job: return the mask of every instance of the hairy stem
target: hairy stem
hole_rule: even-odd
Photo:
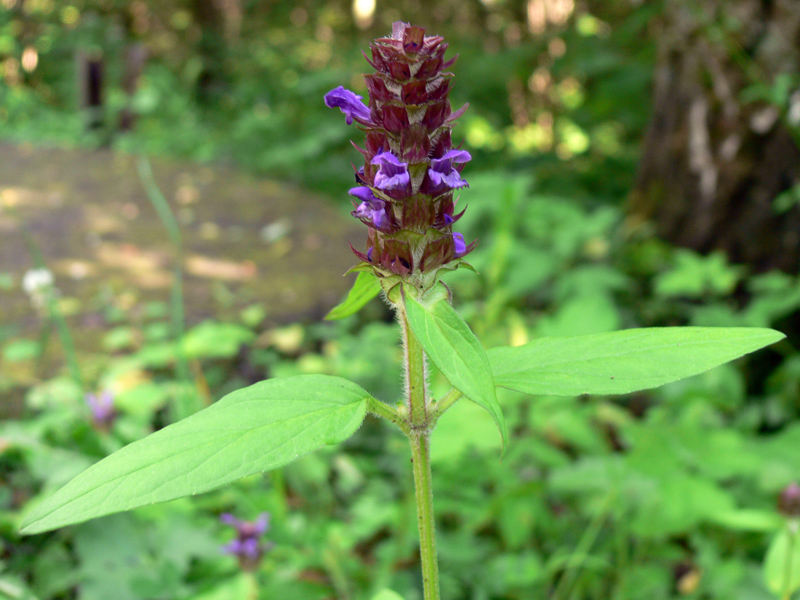
[[[368,400],[368,404],[367,408],[369,413],[379,417],[385,418],[396,425],[407,435],[411,435],[411,430],[408,423],[402,415],[397,410],[375,398],[370,397]]]
[[[458,390],[454,388],[440,400],[433,405],[430,415],[431,428],[435,425],[439,418],[460,399],[464,395]]]
[[[405,312],[400,310],[400,322],[403,329],[404,355],[406,369],[409,421],[411,428],[410,438],[420,540],[421,565],[424,595],[424,600],[440,600],[438,568],[438,560],[436,548],[429,438],[430,428],[428,417],[427,394],[425,375],[425,356],[421,346],[411,330]]]
[[[428,424],[427,411],[427,391],[425,377],[425,356],[422,348],[412,331],[404,310],[401,309],[400,318],[403,335],[407,401],[409,420],[412,429],[426,429]]]
[[[438,565],[438,559],[436,547],[432,481],[429,445],[429,432],[412,435],[411,442],[413,469],[417,506],[418,522],[420,537],[420,551],[423,586],[425,600],[440,600]]]

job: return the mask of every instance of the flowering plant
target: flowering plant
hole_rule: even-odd
[[[211,406],[126,447],[95,464],[31,510],[21,527],[24,533],[36,533],[152,503],[211,490],[242,477],[280,467],[309,452],[350,438],[368,414],[392,421],[410,440],[419,526],[424,599],[440,599],[430,456],[430,435],[440,417],[462,397],[487,410],[496,422],[505,447],[509,437],[495,388],[500,386],[531,395],[619,394],[654,387],[699,373],[780,340],[784,336],[775,330],[754,328],[672,328],[638,329],[565,338],[539,338],[525,346],[493,348],[487,352],[451,304],[451,293],[440,281],[443,273],[461,266],[474,245],[452,230],[461,215],[455,212],[455,191],[468,186],[460,171],[472,156],[451,143],[451,126],[465,108],[452,113],[448,97],[453,75],[446,71],[454,62],[443,59],[448,46],[440,36],[425,36],[424,29],[397,22],[390,37],[375,40],[368,60],[376,72],[365,77],[370,103],[340,86],[324,97],[328,106],[340,108],[348,121],[364,130],[363,166],[356,168],[353,215],[367,226],[366,248],[354,251],[361,263],[353,269],[359,273],[353,290],[331,316],[351,314],[380,292],[398,316],[404,353],[405,383],[400,402],[385,403],[351,381],[329,375],[305,375],[267,380],[229,394]],[[244,524],[230,518],[239,535],[230,550],[250,561],[265,551],[256,538],[267,525]],[[433,362],[453,388],[442,397],[433,399],[427,384],[427,362]]]
[[[272,546],[272,542],[262,542],[260,538],[269,529],[269,513],[261,513],[255,521],[243,521],[228,513],[223,513],[220,517],[221,522],[234,528],[236,532],[236,537],[221,548],[222,552],[233,556],[238,559],[241,569],[245,571],[251,571],[257,568],[263,556]]]

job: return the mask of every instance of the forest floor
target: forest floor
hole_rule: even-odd
[[[44,265],[53,273],[61,304],[76,330],[78,349],[97,350],[97,342],[104,329],[103,307],[116,302],[128,307],[168,301],[178,253],[148,196],[137,168],[137,157],[104,150],[94,151],[0,144],[0,279],[0,327],[12,335],[35,333],[44,318],[31,304],[20,284],[25,273],[37,265],[33,254],[40,252]],[[186,313],[190,324],[259,302],[265,308],[267,325],[320,319],[344,294],[352,280],[341,275],[357,261],[348,247],[347,240],[359,247],[364,229],[331,203],[290,185],[254,178],[221,166],[205,166],[160,159],[153,163],[154,177],[181,225]]]

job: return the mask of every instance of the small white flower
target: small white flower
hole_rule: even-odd
[[[36,309],[40,309],[45,306],[50,295],[57,292],[53,286],[54,280],[52,273],[46,269],[33,269],[26,272],[22,280],[22,288],[28,295],[32,304]]]
[[[26,272],[22,280],[22,289],[30,296],[37,295],[43,290],[52,286],[54,281],[52,273],[46,269],[33,269]]]

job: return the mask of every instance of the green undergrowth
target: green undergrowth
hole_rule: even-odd
[[[1,529],[5,542],[0,583],[36,598],[107,598],[112,585],[118,598],[246,598],[255,584],[262,598],[369,598],[383,588],[395,589],[406,600],[417,598],[414,505],[404,440],[374,419],[343,446],[329,448],[265,476],[252,476],[225,489],[32,538],[21,538],[15,531],[28,506],[102,456],[172,421],[190,406],[198,408],[243,385],[267,377],[315,373],[344,375],[388,402],[398,398],[400,374],[396,327],[377,298],[356,315],[331,323],[270,326],[259,304],[191,326],[180,343],[193,372],[190,383],[177,377],[166,306],[155,304],[123,308],[111,301],[106,308],[106,354],[79,357],[88,385],[84,390],[66,375],[15,382],[37,358],[18,337],[2,342],[2,384],[9,390],[25,385],[23,417],[0,424]],[[451,598],[638,598],[721,597],[746,600],[772,597],[762,572],[766,551],[784,522],[775,509],[777,494],[800,473],[797,418],[800,371],[791,337],[773,348],[693,378],[647,392],[598,398],[540,397],[498,390],[509,431],[509,448],[502,461],[493,417],[471,403],[460,403],[443,417],[432,441],[444,596]],[[453,293],[485,345],[520,344],[538,337],[600,333],[621,328],[674,324],[776,327],[787,332],[800,303],[800,281],[780,273],[752,275],[717,255],[701,256],[669,247],[629,225],[615,207],[583,205],[538,190],[535,179],[487,173],[473,175],[464,199],[471,207],[459,224],[466,237],[481,240],[470,260],[480,273],[460,272],[450,278]],[[265,510],[273,515],[269,539],[276,544],[257,572],[245,575],[217,549],[229,535],[216,519],[225,510],[250,518]],[[109,431],[93,427],[84,392],[113,390],[118,416]],[[437,396],[447,391],[446,381],[435,372],[430,376]]]
[[[657,241],[647,226],[628,221],[621,207],[634,178],[638,139],[646,122],[653,47],[639,43],[656,2],[645,6],[613,23],[574,18],[564,30],[496,52],[459,41],[457,100],[472,103],[458,130],[474,158],[463,174],[470,184],[458,203],[469,208],[456,227],[479,245],[468,258],[479,274],[462,269],[446,279],[464,316],[487,348],[546,337],[601,333],[633,327],[685,325],[775,327],[789,337],[767,350],[693,378],[637,394],[602,397],[540,397],[499,390],[510,442],[503,458],[493,417],[471,402],[461,402],[442,417],[432,439],[432,453],[443,597],[454,600],[627,600],[694,599],[768,600],[784,591],[782,551],[784,521],[775,508],[779,492],[800,476],[800,355],[795,351],[800,279],[783,273],[753,273],[716,253],[703,256]],[[190,325],[177,341],[169,301],[138,303],[133,289],[107,288],[91,305],[102,324],[97,352],[79,355],[80,378],[63,367],[52,319],[38,306],[29,313],[43,325],[40,336],[22,336],[16,324],[0,322],[0,597],[47,600],[243,600],[252,598],[385,600],[420,599],[414,496],[405,439],[370,417],[354,437],[264,476],[252,476],[220,490],[32,537],[20,537],[17,526],[35,503],[98,459],[249,383],[272,377],[320,373],[348,378],[387,402],[399,398],[401,374],[397,327],[378,299],[341,322],[275,324],[260,303],[219,302],[210,318]],[[321,96],[360,67],[360,38],[315,47],[313,25],[291,29],[280,10],[273,28],[238,55],[230,92],[211,110],[196,99],[192,57],[152,60],[132,101],[140,118],[132,134],[86,129],[86,115],[74,110],[71,29],[45,30],[50,46],[38,46],[43,66],[24,86],[0,86],[0,138],[7,141],[102,147],[228,163],[334,194],[341,203],[342,165],[352,158],[347,127],[333,124]],[[275,544],[255,573],[245,573],[218,549],[233,534],[217,521],[223,511],[251,520],[264,510],[272,514],[268,539]],[[563,57],[544,60],[553,83],[527,119],[511,116],[508,80],[514,75],[525,90],[532,68],[556,37],[567,45]],[[93,424],[84,394],[110,390],[117,415],[109,429]],[[8,13],[0,13],[0,52],[10,55],[24,48]],[[126,100],[113,76],[106,121],[114,124]],[[433,368],[430,382],[439,398],[450,388]],[[0,267],[0,293],[21,285]],[[188,362],[189,377],[178,375],[177,354]],[[321,67],[307,57],[331,50]],[[56,308],[70,312],[63,297]]]

